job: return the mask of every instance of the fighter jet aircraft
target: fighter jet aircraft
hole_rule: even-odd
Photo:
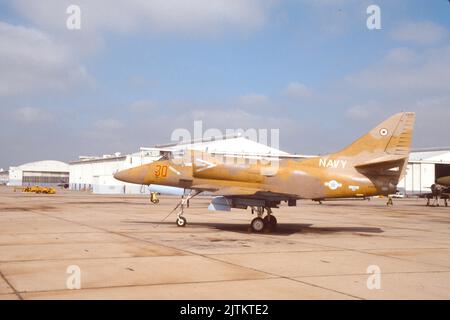
[[[433,199],[433,206],[439,206],[440,199],[444,199],[444,204],[447,208],[448,204],[448,200],[450,196],[450,176],[444,176],[446,177],[441,177],[437,179],[436,178],[436,183],[434,183],[431,187],[431,193],[426,193],[428,194],[423,195],[423,197],[427,198],[427,206],[431,206],[430,200]]]
[[[295,206],[298,199],[311,199],[316,200],[336,198],[354,198],[394,194],[397,183],[404,175],[409,155],[415,118],[415,114],[411,112],[402,112],[394,115],[339,152],[310,158],[291,158],[241,159],[191,151],[180,159],[170,158],[117,172],[113,177],[124,182],[147,185],[152,184],[179,187],[191,191],[180,202],[174,210],[179,208],[176,224],[181,227],[186,226],[186,219],[183,215],[188,200],[204,191],[213,195],[209,208],[213,210],[221,210],[228,211],[232,208],[250,209],[258,216],[251,221],[251,228],[257,232],[276,228],[277,220],[271,211],[285,201],[290,206]]]

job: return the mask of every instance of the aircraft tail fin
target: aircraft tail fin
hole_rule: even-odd
[[[404,176],[411,146],[415,117],[415,113],[411,112],[402,112],[394,115],[378,125],[365,135],[334,155],[347,158],[351,161],[356,169],[367,176],[381,176],[388,177],[396,184]]]
[[[389,142],[386,147],[385,152],[389,154],[396,155],[402,155],[409,156],[410,149],[412,141],[413,132],[415,120],[415,113],[411,112],[402,113],[394,132],[391,136]]]
[[[365,135],[360,138],[338,153],[337,154],[341,156],[356,157],[366,161],[385,155],[395,155],[408,157],[412,140],[413,130],[415,119],[415,113],[411,112],[403,112],[394,115],[378,125]]]

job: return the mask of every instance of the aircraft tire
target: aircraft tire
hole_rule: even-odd
[[[264,220],[262,218],[256,217],[258,218],[254,218],[251,222],[251,229],[255,232],[262,232],[264,230],[265,224]]]
[[[271,215],[266,215],[268,216],[265,216],[263,220],[264,220],[265,225],[271,228],[271,229],[275,229],[277,225],[277,220],[275,216]]]
[[[182,217],[178,217],[180,218],[177,218],[176,223],[178,227],[185,227],[187,222],[186,218]]]

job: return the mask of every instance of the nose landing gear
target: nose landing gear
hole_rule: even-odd
[[[185,207],[189,207],[189,200],[198,195],[202,191],[192,190],[186,197],[183,195],[180,202],[178,204],[172,211],[172,212],[176,210],[178,208],[180,208],[180,210],[177,214],[176,226],[180,227],[185,227],[187,223],[187,219],[183,216]]]
[[[185,227],[185,226],[187,222],[186,218],[181,216],[179,216],[176,221],[177,226],[180,227]]]

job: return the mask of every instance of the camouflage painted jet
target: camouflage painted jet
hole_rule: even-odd
[[[152,184],[179,187],[190,191],[174,210],[180,208],[176,222],[178,226],[186,226],[186,220],[183,216],[183,211],[189,199],[202,192],[208,192],[214,196],[209,207],[210,209],[228,211],[232,208],[246,209],[250,207],[258,216],[251,221],[251,228],[258,233],[266,229],[273,229],[278,221],[272,214],[272,208],[277,208],[283,202],[287,202],[289,206],[295,206],[298,199],[320,200],[324,199],[369,197],[379,195],[387,195],[395,193],[397,184],[404,175],[409,155],[415,117],[415,113],[405,112],[394,115],[345,148],[338,152],[322,156],[308,158],[280,157],[267,159],[239,159],[192,151],[180,159],[170,158],[117,172],[113,177],[124,182],[147,185]]]

